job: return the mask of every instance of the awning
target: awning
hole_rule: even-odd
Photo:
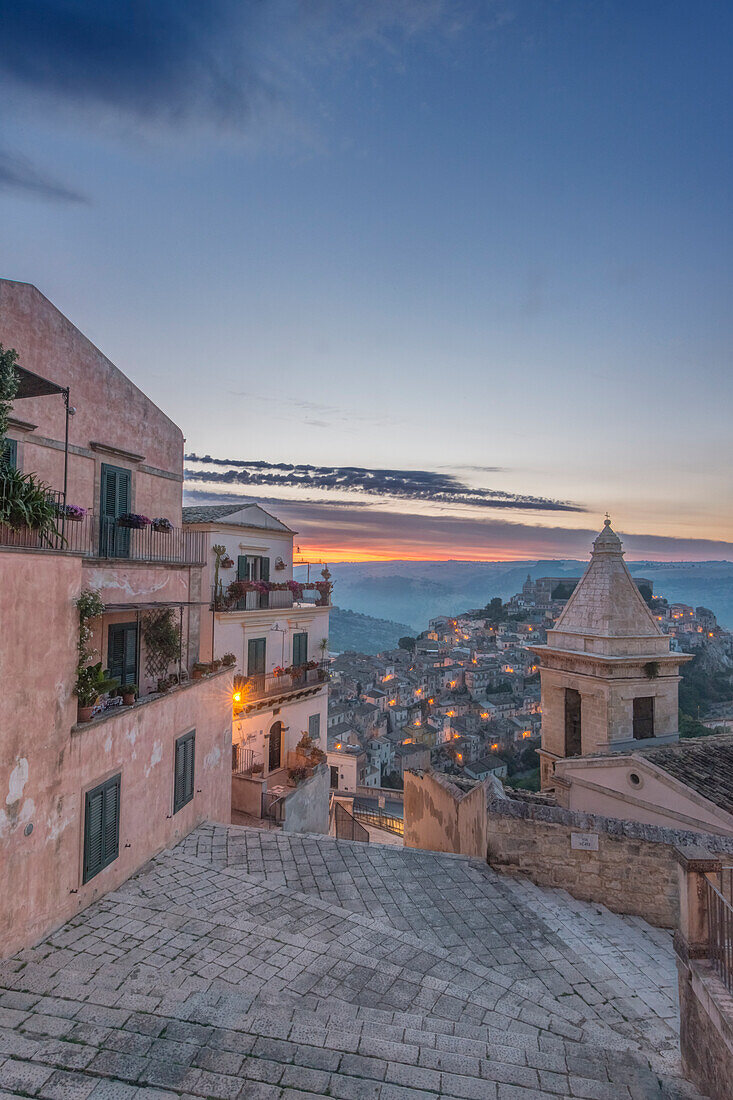
[[[66,393],[68,389],[16,365],[14,369],[19,379],[19,385],[14,400],[25,398],[32,398]]]

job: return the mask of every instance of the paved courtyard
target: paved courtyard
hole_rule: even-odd
[[[205,825],[38,945],[0,964],[0,1091],[50,1100],[159,1100],[180,1096],[235,1100],[419,1100],[435,1096],[482,1100],[693,1098],[699,1095],[678,1076],[676,978],[670,934],[523,880],[496,874],[478,861],[390,847],[244,828]]]

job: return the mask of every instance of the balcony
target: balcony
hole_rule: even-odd
[[[287,672],[277,675],[273,673],[255,675],[247,677],[235,677],[234,686],[234,711],[236,717],[273,705],[276,700],[300,694],[308,695],[313,694],[329,680],[328,672],[322,668],[304,669],[300,672]]]
[[[73,553],[87,558],[102,559],[119,559],[149,563],[192,565],[203,565],[206,559],[204,533],[176,527],[165,530],[156,530],[150,524],[138,530],[122,526],[115,520],[97,517],[90,512],[77,518],[64,515],[61,494],[51,494],[60,509],[56,532],[44,534],[27,527],[11,527],[0,523],[0,547]]]
[[[302,607],[330,607],[330,586],[322,582],[316,582],[299,584],[294,581],[289,588],[286,581],[283,585],[275,587],[267,582],[234,582],[226,592],[220,587],[212,586],[210,610],[221,612],[280,610]],[[313,592],[315,599],[304,599],[305,592]]]

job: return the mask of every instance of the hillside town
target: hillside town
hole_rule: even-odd
[[[733,1075],[731,930],[733,926],[733,639],[708,608],[670,602],[627,568],[622,541],[606,516],[581,576],[530,578],[513,598],[430,620],[425,631],[376,656],[329,650],[332,577],[327,564],[302,562],[293,528],[256,501],[183,503],[183,432],[32,285],[0,281],[0,485],[0,578],[3,690],[0,694],[0,862],[6,887],[0,896],[0,1092],[40,1100],[184,1097],[247,1100],[593,1097],[729,1100]]]
[[[542,720],[540,679],[535,646],[543,645],[580,579],[550,576],[526,581],[521,591],[506,602],[494,598],[483,608],[431,619],[426,630],[415,638],[403,637],[401,647],[374,656],[352,652],[335,655],[329,663],[331,682],[328,709],[328,759],[335,786],[352,791],[358,787],[401,786],[405,769],[431,767],[450,776],[479,780],[492,774],[519,788],[539,789],[539,749]],[[712,610],[653,597],[653,581],[637,576],[634,581],[674,652],[693,655],[714,649],[730,672],[733,668],[733,634],[720,627]],[[712,704],[702,722],[711,732],[733,727],[733,702]]]

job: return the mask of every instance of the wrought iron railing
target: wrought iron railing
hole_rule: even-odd
[[[404,837],[404,820],[386,812],[380,808],[364,808],[355,806],[353,812],[355,817],[369,825]]]
[[[346,839],[369,843],[369,833],[339,801],[334,801],[334,812],[335,834],[337,839]]]
[[[733,905],[721,890],[726,890],[725,871],[731,872],[728,867],[717,876],[718,882],[716,886],[709,874],[705,879],[707,895],[708,931],[709,958],[714,969],[729,992],[733,995]],[[728,880],[728,889],[730,889],[730,880]]]
[[[240,743],[232,745],[232,773],[236,775],[250,774],[254,763],[254,750],[247,747]]]
[[[0,546],[19,549],[64,551],[101,559],[121,559],[166,564],[201,565],[205,563],[205,533],[178,528],[163,532],[148,527],[138,530],[120,527],[114,521],[102,520],[90,513],[78,518],[72,518],[63,514],[61,504],[55,531],[42,533],[27,526],[11,527],[0,522]]]
[[[317,686],[328,681],[328,672],[324,669],[304,670],[300,673],[266,674],[258,674],[247,677],[236,676],[234,682],[234,696],[241,696],[235,699],[235,705],[241,707],[283,694]]]
[[[99,523],[99,536],[96,556],[103,558],[121,558],[133,560],[171,564],[204,564],[206,559],[205,546],[205,533],[182,528],[156,529],[151,523],[139,529],[121,525],[118,520],[102,517]]]
[[[242,597],[231,596],[221,587],[212,586],[211,595],[211,609],[220,612],[271,610],[282,610],[306,604],[313,606],[327,606],[331,603],[328,597],[313,591],[305,591],[301,599],[296,599],[292,591],[287,589],[261,592],[253,589],[246,591]]]

